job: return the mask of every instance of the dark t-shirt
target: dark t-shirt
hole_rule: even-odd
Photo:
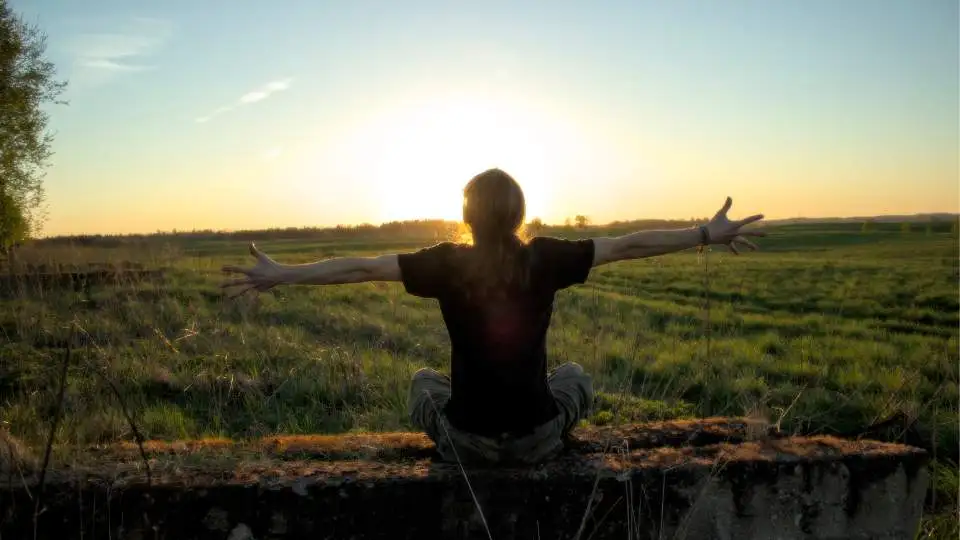
[[[450,422],[459,429],[486,436],[495,436],[507,433],[522,434],[555,417],[559,412],[547,382],[546,336],[552,314],[555,292],[586,281],[593,263],[594,245],[592,240],[566,240],[548,237],[537,237],[521,247],[529,267],[528,286],[508,287],[494,295],[474,290],[465,278],[465,265],[471,264],[470,246],[446,242],[398,257],[406,292],[416,296],[438,300],[451,342],[451,374],[452,394],[445,411]]]

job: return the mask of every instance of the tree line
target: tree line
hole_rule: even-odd
[[[465,231],[463,224],[455,221],[435,220],[408,220],[388,222],[377,225],[368,223],[353,225],[339,225],[328,227],[291,227],[228,231],[211,229],[159,231],[151,233],[66,235],[43,239],[37,241],[47,245],[64,244],[86,246],[113,247],[156,241],[252,241],[283,240],[342,241],[352,239],[367,241],[376,240],[391,241],[436,241],[461,239]],[[601,225],[583,224],[547,224],[537,217],[525,224],[523,231],[526,235],[581,236],[619,233],[645,229],[685,227],[704,220],[645,220],[615,221]]]

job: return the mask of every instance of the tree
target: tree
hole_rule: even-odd
[[[863,233],[867,233],[872,232],[874,228],[874,224],[872,220],[868,220],[864,221],[861,228],[861,232]]]
[[[576,215],[574,219],[575,219],[576,227],[581,229],[586,228],[589,224],[589,217],[582,215]]]
[[[22,211],[21,211],[15,200],[7,193],[0,191],[0,230],[3,234],[2,241],[0,245],[0,249],[5,252],[15,245],[26,240],[29,235],[29,226]]]
[[[901,232],[905,234],[907,234],[911,232],[911,223],[907,221],[901,223]]]
[[[544,225],[541,218],[537,217],[532,220],[528,223],[526,228],[529,233],[533,235],[536,235],[543,231]]]
[[[41,107],[46,103],[64,103],[57,99],[67,84],[54,79],[56,66],[45,58],[47,36],[38,28],[28,24],[12,10],[7,0],[0,0],[0,250],[5,251],[14,243],[38,232],[42,224],[41,206],[44,196],[42,181],[45,167],[52,153],[50,148],[53,137],[47,130],[49,116]]]

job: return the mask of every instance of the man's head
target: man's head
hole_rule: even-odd
[[[464,188],[463,219],[469,228],[475,241],[486,242],[496,242],[517,237],[525,219],[525,198],[520,186],[509,174],[499,169],[495,168],[484,171],[472,178]]]

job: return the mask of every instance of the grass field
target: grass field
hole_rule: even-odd
[[[596,269],[587,284],[559,293],[548,344],[554,364],[576,360],[591,373],[602,396],[593,423],[703,415],[752,415],[765,417],[787,431],[853,434],[898,413],[917,419],[916,434],[937,456],[939,505],[956,505],[958,433],[958,245],[949,228],[915,225],[909,233],[890,223],[863,233],[859,224],[772,226],[760,252],[737,257],[714,249],[706,259],[690,252]],[[0,422],[27,447],[42,448],[56,403],[61,361],[68,342],[72,351],[63,418],[56,436],[61,454],[89,444],[133,438],[117,393],[146,438],[255,437],[269,434],[408,429],[405,407],[408,378],[422,365],[445,370],[450,347],[435,303],[405,295],[400,285],[370,284],[329,287],[292,287],[234,302],[223,299],[218,288],[223,263],[249,263],[244,240],[168,238],[106,247],[52,245],[23,248],[22,258],[45,262],[130,261],[167,269],[164,279],[93,287],[87,292],[49,286],[28,286],[4,297],[0,320]],[[301,262],[322,257],[410,250],[430,244],[430,240],[355,237],[259,240],[258,247],[281,262]],[[956,536],[955,513],[947,506],[939,522],[926,522],[927,529]],[[579,237],[580,231],[556,230],[550,234]]]

